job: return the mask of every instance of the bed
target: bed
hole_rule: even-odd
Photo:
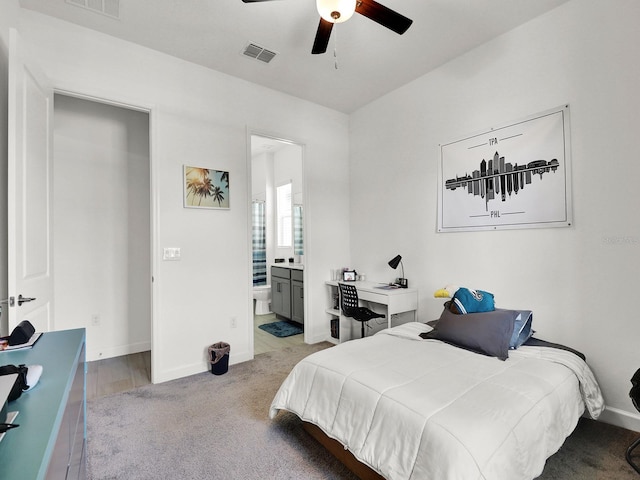
[[[422,339],[432,328],[426,324],[411,322],[376,333],[364,339],[344,343],[308,356],[296,365],[280,387],[271,405],[269,414],[272,419],[282,410],[290,411],[339,443],[360,462],[388,480],[421,479],[478,479],[513,480],[534,478],[542,473],[546,459],[557,451],[585,412],[596,419],[605,406],[594,376],[584,360],[573,352],[557,348],[524,345],[509,352],[506,361],[434,338]]]

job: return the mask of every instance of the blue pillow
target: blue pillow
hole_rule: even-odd
[[[510,349],[517,349],[533,335],[532,325],[533,315],[531,311],[527,310],[523,310],[521,311],[515,311],[517,315],[514,320],[514,328],[510,343]]]
[[[473,313],[494,311],[495,309],[494,297],[491,293],[480,290],[472,290],[463,287],[458,289],[455,293],[452,300],[460,314],[466,314]]]

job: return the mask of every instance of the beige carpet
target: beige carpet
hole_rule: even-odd
[[[268,408],[277,389],[294,364],[306,355],[329,345],[290,347],[284,350],[258,355],[253,361],[231,366],[226,374],[218,376],[206,373],[157,385],[149,385],[126,392],[88,401],[88,471],[90,479],[186,479],[333,479],[354,480],[354,476],[335,460],[303,430],[297,416],[281,411],[273,422],[268,417]],[[623,459],[626,447],[635,437],[636,433],[584,419],[559,452],[548,460],[542,479],[574,480],[597,479],[636,480],[640,478]]]

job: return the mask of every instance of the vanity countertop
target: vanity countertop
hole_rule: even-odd
[[[271,266],[274,267],[286,268],[299,270],[303,270],[304,268],[304,264],[298,263],[294,263],[284,262],[282,263],[272,263]]]

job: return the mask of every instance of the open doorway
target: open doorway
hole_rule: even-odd
[[[56,329],[85,327],[87,334],[87,361],[91,361],[125,356],[145,352],[147,375],[151,380],[150,359],[152,323],[151,199],[150,122],[148,112],[131,109],[57,93],[54,98],[54,134],[53,189],[54,242],[53,255],[55,278],[54,298]]]
[[[251,238],[253,317],[254,355],[304,343],[304,320],[306,307],[304,299],[304,260],[305,256],[303,146],[295,142],[261,134],[250,134],[251,166]]]

